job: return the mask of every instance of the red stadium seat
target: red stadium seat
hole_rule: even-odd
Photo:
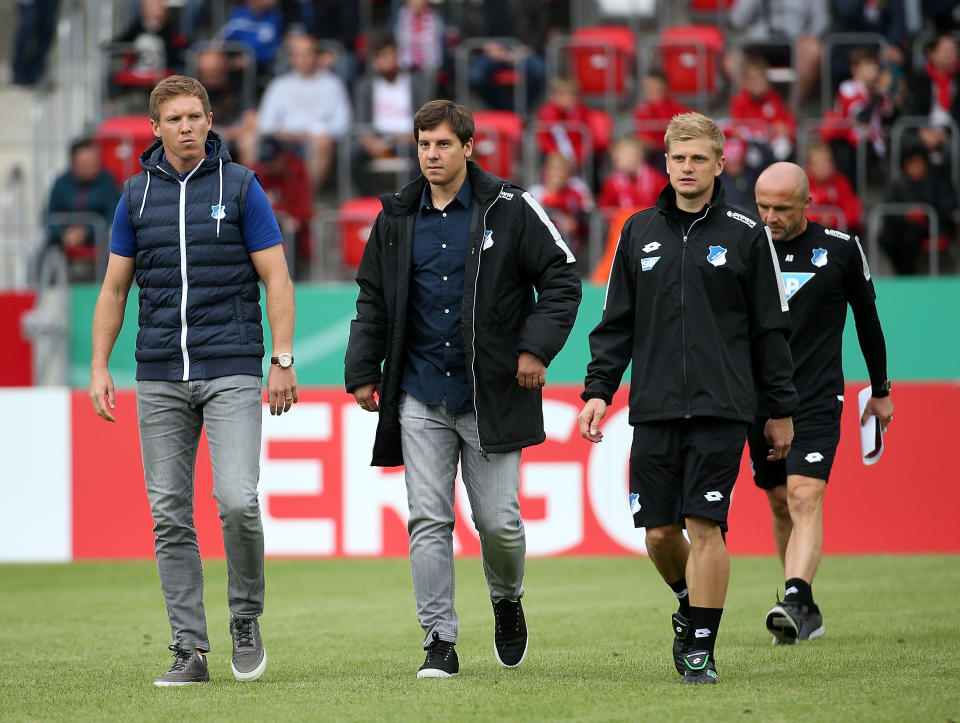
[[[612,140],[614,128],[614,121],[611,115],[603,111],[594,109],[590,109],[588,117],[588,123],[592,138],[593,150],[594,154],[601,154],[607,150]]]
[[[345,267],[355,269],[359,266],[372,228],[382,206],[379,198],[374,196],[353,198],[342,203],[338,209],[336,222],[339,228],[339,236],[342,262]]]
[[[689,0],[689,8],[692,13],[697,14],[719,14],[728,11],[736,0]]]
[[[524,125],[521,115],[508,111],[478,111],[473,114],[475,127],[473,159],[487,171],[503,178],[512,178],[520,148]]]
[[[113,178],[118,185],[122,185],[126,179],[139,172],[139,156],[155,139],[148,115],[134,115],[110,117],[103,120],[97,130],[95,138],[100,150],[102,166]]]
[[[578,84],[580,92],[585,95],[604,96],[622,96],[631,91],[631,81],[636,53],[636,39],[632,31],[627,27],[611,25],[585,27],[575,30],[570,37],[568,51],[570,55],[572,74]]]
[[[658,44],[662,67],[672,94],[683,95],[711,96],[717,91],[719,72],[724,45],[724,33],[714,25],[686,25],[665,28],[661,33]]]

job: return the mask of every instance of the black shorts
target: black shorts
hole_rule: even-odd
[[[763,431],[766,418],[758,418],[750,430],[748,438],[752,471],[756,485],[764,490],[786,484],[787,475],[800,475],[828,481],[840,437],[840,422],[843,403],[839,398],[819,405],[815,409],[800,411],[794,420],[794,439],[786,460],[771,462],[766,459],[770,447],[764,437]]]
[[[687,516],[696,516],[716,521],[725,533],[732,490],[737,477],[748,425],[742,422],[713,418],[694,418],[635,424],[630,459],[630,506],[636,528],[681,524]]]

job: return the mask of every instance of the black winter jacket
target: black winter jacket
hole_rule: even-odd
[[[633,362],[629,404],[629,423],[709,416],[751,423],[757,411],[755,381],[774,418],[793,415],[798,401],[792,380],[793,367],[787,340],[790,327],[788,309],[776,258],[764,224],[741,210],[725,204],[721,183],[715,182],[712,200],[684,234],[672,186],[665,187],[655,207],[635,214],[624,225],[611,270],[602,318],[590,336],[591,359],[587,371],[582,399],[600,398],[609,404],[629,363]]]
[[[543,442],[544,438],[541,391],[522,388],[515,378],[520,351],[534,354],[548,365],[564,344],[573,325],[582,293],[577,263],[537,202],[521,189],[467,161],[475,201],[468,238],[461,329],[479,433],[477,443],[482,453],[511,451]],[[348,392],[373,381],[381,384],[379,420],[372,460],[374,466],[403,465],[399,418],[400,385],[406,360],[407,310],[411,272],[414,223],[426,179],[422,176],[396,193],[381,196],[383,208],[374,224],[356,277],[359,288],[356,318],[352,321],[345,361],[345,385]]]

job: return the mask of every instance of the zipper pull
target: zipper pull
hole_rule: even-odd
[[[687,237],[685,234],[682,238],[682,245],[685,249],[687,246]]]

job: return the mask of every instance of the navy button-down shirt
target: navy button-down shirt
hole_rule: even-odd
[[[407,359],[402,380],[402,389],[427,405],[437,405],[445,399],[447,413],[458,414],[474,410],[468,382],[461,327],[461,318],[469,228],[474,202],[470,180],[466,178],[455,198],[442,210],[433,207],[429,183],[425,186],[414,227],[412,255],[412,271],[408,311]]]

